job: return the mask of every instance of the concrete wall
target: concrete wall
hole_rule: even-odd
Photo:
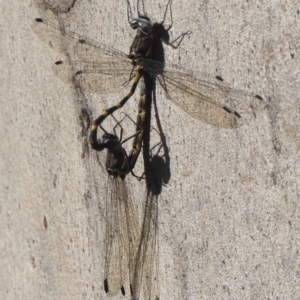
[[[253,115],[243,115],[244,125],[237,129],[219,129],[193,119],[173,104],[159,90],[157,95],[160,118],[169,149],[171,178],[158,197],[158,292],[160,299],[300,299],[299,215],[300,183],[300,136],[299,132],[300,88],[299,64],[300,60],[300,5],[295,1],[220,1],[174,1],[172,38],[187,30],[193,31],[178,50],[166,49],[167,61],[195,71],[220,75],[234,88],[263,95],[267,104],[266,108]],[[60,7],[53,2],[19,1],[3,1],[1,13],[1,131],[0,280],[0,299],[106,299],[103,284],[105,233],[106,174],[104,166],[105,153],[97,154],[89,147],[87,138],[92,120],[126,93],[126,89],[118,94],[102,95],[81,92],[54,76],[51,67],[53,62],[64,57],[43,44],[30,28],[33,18],[46,17],[66,28],[106,43],[127,53],[134,34],[127,24],[126,1],[60,1]],[[128,175],[127,184],[142,219],[145,184]],[[146,7],[148,15],[158,21],[162,19],[165,2],[149,1]],[[137,111],[137,95],[123,109],[134,118]],[[142,155],[134,172],[143,173]],[[109,130],[114,123],[109,119],[105,125]],[[158,139],[157,134],[152,131],[153,140]],[[55,7],[56,18],[49,7]],[[130,128],[125,134],[133,134]]]

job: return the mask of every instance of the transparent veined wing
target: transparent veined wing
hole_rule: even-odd
[[[68,83],[75,84],[82,89],[90,92],[94,92],[103,94],[110,93],[115,93],[121,90],[123,86],[129,82],[131,74],[134,74],[134,68],[130,60],[126,54],[118,50],[71,31],[64,30],[59,26],[40,18],[36,18],[31,26],[33,30],[40,38],[43,41],[52,48],[62,53],[66,52],[71,57],[72,61],[58,61],[53,66],[53,70],[56,76]]]
[[[59,52],[63,53],[67,52],[71,59],[88,62],[105,62],[119,60],[124,60],[130,62],[127,55],[121,51],[107,45],[71,31],[65,30],[60,26],[52,23],[44,19],[40,18],[36,18],[33,22],[31,26],[32,30],[39,36],[39,38],[49,46]]]
[[[157,241],[158,225],[158,196],[149,191],[146,192],[144,217],[137,255],[136,254],[134,276],[132,282],[132,292],[133,294],[132,299],[157,299],[158,287],[158,245]]]
[[[55,75],[67,83],[74,84],[83,90],[101,94],[116,93],[123,89],[126,84],[128,84],[131,79],[129,74],[134,73],[132,65],[121,61],[115,61],[103,63],[91,62],[59,61],[54,64],[52,68]]]
[[[189,71],[174,65],[165,68],[165,63],[148,59],[140,58],[135,61],[138,65],[143,67],[153,78],[157,79],[169,98],[182,109],[194,118],[218,127],[229,128],[239,127],[243,124],[240,113],[254,113],[264,107],[264,102],[260,96],[231,88],[219,77],[215,77],[210,74]],[[55,49],[62,52],[67,49],[68,53],[78,61],[67,62],[63,61],[57,62],[53,67],[54,73],[63,80],[69,83],[74,83],[84,90],[99,93],[116,93],[131,80],[136,71],[126,54],[106,45],[70,31],[65,31],[59,26],[42,19],[35,19],[32,28],[42,40]]]
[[[194,72],[173,66],[164,68],[164,64],[145,59],[141,62],[148,73],[157,78],[161,86],[166,93],[167,97],[180,107],[183,110],[189,114],[194,118],[218,127],[229,128],[239,127],[243,124],[240,113],[252,114],[262,109],[265,104],[261,96],[232,88],[227,85],[220,77],[205,73]]]
[[[164,68],[164,63],[146,59],[141,59],[139,62],[152,77],[158,81],[166,93],[167,97],[194,118],[218,127],[229,128],[240,127],[243,123],[240,113],[254,113],[260,110],[264,106],[264,102],[260,96],[255,94],[249,93],[229,87],[220,77],[213,77],[211,74],[189,71],[173,66],[173,68]],[[92,62],[70,62],[64,61],[55,63],[52,69],[56,75],[63,80],[70,83],[75,82],[83,89],[87,91],[99,93],[114,93],[120,90],[124,85],[130,81],[130,75],[135,73],[133,66],[125,61],[113,61],[104,63]]]
[[[128,196],[125,181],[118,177],[114,178],[109,176],[106,211],[107,218],[106,221],[106,249],[104,279],[104,288],[108,295],[113,296],[117,294],[120,290],[125,295],[125,286],[128,286],[127,282],[131,283],[133,275],[138,244],[138,239],[140,233],[138,219],[134,205]]]

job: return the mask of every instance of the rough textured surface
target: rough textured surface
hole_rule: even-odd
[[[300,299],[299,209],[300,189],[300,124],[300,73],[300,8],[296,1],[226,1],[174,1],[172,37],[177,37],[181,32],[191,29],[193,33],[178,50],[166,49],[167,60],[193,70],[221,75],[232,87],[264,95],[269,106],[252,118],[244,115],[245,125],[235,130],[218,129],[194,120],[158,93],[158,109],[169,149],[171,178],[159,197],[159,257],[158,286],[160,299]],[[39,40],[29,27],[34,17],[51,17],[51,12],[37,2],[27,3],[15,0],[3,2],[1,13],[1,128],[0,291],[0,299],[106,299],[103,287],[105,200],[106,174],[104,170],[104,154],[96,155],[87,144],[90,123],[102,110],[120,99],[120,95],[99,96],[94,94],[80,93],[54,76],[51,70],[52,63],[60,57]],[[76,1],[65,14],[58,14],[57,21],[67,28],[107,43],[127,52],[134,33],[128,26],[125,1]],[[142,206],[145,184],[128,177],[129,188],[138,206]],[[157,5],[146,5],[148,14],[158,20],[162,19],[165,4],[161,1]],[[136,100],[132,99],[123,109],[136,114]],[[141,162],[136,169],[136,173],[142,173]]]

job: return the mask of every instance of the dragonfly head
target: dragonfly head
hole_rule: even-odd
[[[130,25],[132,29],[139,29],[143,34],[148,35],[152,33],[153,29],[153,27],[149,19],[149,18],[142,16],[139,18],[134,18],[130,21]]]
[[[109,150],[110,151],[115,151],[121,149],[122,147],[118,137],[116,135],[108,133],[105,133],[102,138],[102,139],[98,141],[98,145],[99,144],[103,146],[103,150],[105,148]]]

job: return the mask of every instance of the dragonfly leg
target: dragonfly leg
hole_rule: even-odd
[[[181,35],[177,37],[174,41],[170,42],[166,40],[163,39],[162,41],[167,45],[172,47],[173,49],[177,49],[180,45],[183,40],[184,37],[191,34],[192,32],[190,31],[188,31],[181,34]],[[171,26],[166,30],[168,31],[171,27]],[[176,44],[176,45],[173,44],[177,43]]]

